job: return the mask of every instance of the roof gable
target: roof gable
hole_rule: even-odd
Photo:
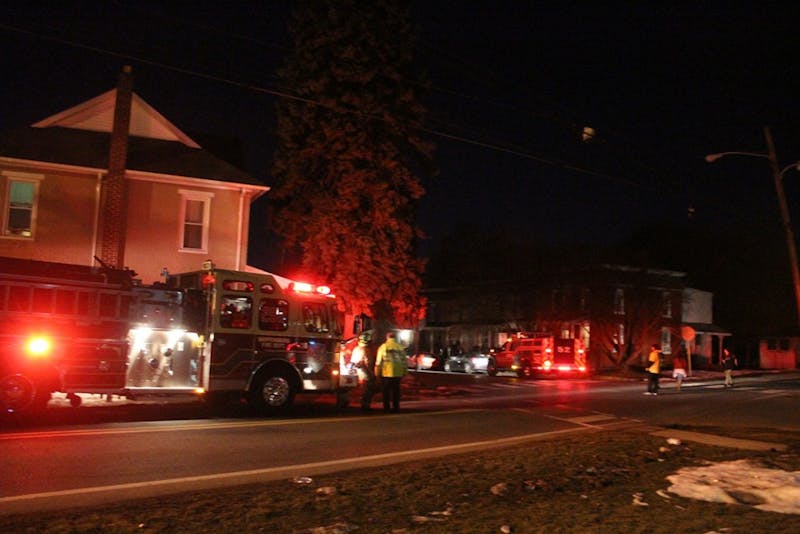
[[[44,119],[31,125],[36,128],[60,127],[108,133],[112,132],[117,89],[113,89],[92,99]],[[129,135],[145,138],[179,142],[193,148],[202,148],[198,144],[169,121],[135,93],[132,94],[131,115],[129,131]]]

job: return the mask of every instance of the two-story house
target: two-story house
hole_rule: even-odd
[[[40,120],[29,127],[0,134],[0,257],[12,257],[96,266],[98,259],[113,266],[132,268],[146,284],[158,280],[165,270],[178,272],[198,269],[209,258],[220,268],[246,270],[251,203],[270,189],[238,168],[208,152],[133,92],[131,68],[124,68],[116,88],[55,115]]]

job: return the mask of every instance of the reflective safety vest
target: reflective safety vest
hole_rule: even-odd
[[[648,372],[656,374],[660,372],[660,355],[658,351],[651,351],[649,355],[649,359],[650,365],[647,370]]]
[[[404,377],[407,373],[407,369],[406,352],[404,347],[396,341],[392,339],[388,339],[385,343],[380,346],[377,352],[376,363],[376,371],[379,376],[388,377]]]

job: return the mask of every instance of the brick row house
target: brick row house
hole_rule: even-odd
[[[479,348],[484,351],[501,346],[508,336],[518,332],[548,332],[559,338],[580,338],[588,350],[590,368],[595,371],[603,368],[642,365],[650,344],[659,343],[667,359],[683,346],[691,353],[696,366],[706,366],[717,360],[724,340],[730,333],[712,323],[712,294],[686,287],[686,274],[681,272],[605,264],[579,269],[534,276],[523,282],[497,281],[462,287],[427,289],[428,311],[420,338],[420,351],[435,352],[456,342],[464,348]]]
[[[172,273],[197,269],[209,258],[220,268],[246,270],[251,203],[270,189],[241,170],[204,149],[132,91],[131,68],[124,68],[116,88],[20,130],[0,133],[0,256],[97,266],[98,259],[112,266],[132,268],[146,284],[160,279],[166,269]]]

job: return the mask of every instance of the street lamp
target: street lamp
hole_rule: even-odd
[[[706,162],[712,163],[725,156],[734,155],[763,158],[769,160],[772,172],[783,225],[785,231],[796,303],[797,319],[800,325],[800,268],[798,268],[798,260],[795,240],[791,224],[790,214],[783,187],[783,176],[788,170],[793,169],[800,171],[800,161],[796,162],[781,169],[777,159],[775,148],[770,128],[764,126],[764,131],[768,152],[764,153],[732,151],[710,154],[705,157]]]

